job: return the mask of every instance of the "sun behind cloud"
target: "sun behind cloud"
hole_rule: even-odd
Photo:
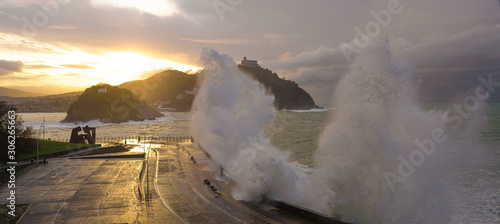
[[[202,68],[166,60],[147,57],[137,52],[108,52],[102,59],[99,65],[95,65],[95,68],[104,71],[110,72],[101,76],[104,80],[104,82],[115,85],[125,82],[141,78],[140,75],[148,71],[169,68],[182,71],[197,71]]]
[[[147,72],[171,69],[192,73],[199,71],[200,67],[190,65],[174,61],[169,58],[157,58],[149,56],[145,53],[133,51],[105,51],[98,54],[93,54],[71,46],[56,46],[48,44],[43,44],[36,41],[19,36],[0,33],[0,46],[11,46],[11,48],[5,48],[0,54],[0,86],[18,89],[24,89],[35,86],[45,86],[56,85],[70,89],[79,89],[94,85],[101,82],[116,85],[130,81],[144,78],[143,74]],[[51,93],[60,93],[52,89],[42,90]]]
[[[122,8],[135,8],[141,11],[153,14],[162,17],[171,16],[174,14],[179,12],[175,4],[167,0],[143,0],[139,1],[117,0],[91,0],[91,3],[96,6],[104,6]]]

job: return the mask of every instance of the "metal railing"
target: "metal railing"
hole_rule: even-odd
[[[129,135],[131,136],[112,136],[96,137],[96,143],[103,142],[112,142],[128,140],[134,140],[138,142],[144,142],[144,136],[135,136]],[[155,136],[153,140],[155,142],[178,142],[182,143],[187,142],[193,142],[191,136]],[[64,142],[69,142],[69,138],[48,138],[47,140],[53,141]],[[147,139],[148,142],[151,139]]]

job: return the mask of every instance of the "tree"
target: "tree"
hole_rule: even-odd
[[[22,119],[16,113],[15,120],[15,135],[15,149],[16,155],[23,153],[29,152],[34,150],[36,146],[36,142],[32,139],[29,138],[33,132],[31,127],[24,128]],[[8,140],[8,136],[10,135],[8,127],[9,127],[9,111],[17,111],[17,109],[10,105],[9,105],[4,101],[0,101],[0,148],[2,149],[0,155],[0,162],[7,162]]]

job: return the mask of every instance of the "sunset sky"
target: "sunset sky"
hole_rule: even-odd
[[[422,0],[316,0],[312,1],[214,0],[59,0],[0,0],[0,87],[5,87],[40,93],[58,93],[81,90],[99,82],[118,84],[143,77],[143,72],[167,68],[193,72],[199,69],[199,54],[204,47],[209,47],[230,55],[238,62],[244,56],[258,60],[261,65],[295,81],[310,92],[319,105],[327,105],[335,85],[346,72],[349,65],[340,47],[344,43],[353,43],[357,28],[365,33],[367,25],[377,21],[374,15],[392,7],[400,13],[392,14],[386,25],[379,22],[380,32],[374,38],[386,36],[390,42],[392,52],[396,58],[412,65],[413,71],[424,79],[422,89],[431,89],[433,94],[444,92],[444,97],[472,86],[478,74],[500,74],[500,6],[498,0],[442,0],[438,1]]]

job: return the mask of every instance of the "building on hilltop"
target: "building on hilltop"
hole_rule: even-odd
[[[246,58],[245,56],[241,62],[241,65],[255,67],[260,67],[257,62],[256,60],[247,60],[247,56]]]

